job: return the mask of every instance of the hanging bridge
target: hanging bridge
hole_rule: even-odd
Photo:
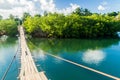
[[[45,74],[43,73],[45,72],[38,72],[38,71],[34,62],[30,51],[27,45],[24,32],[22,25],[21,27],[20,25],[19,30],[20,35],[20,39],[21,45],[20,43],[21,47],[20,46],[21,50],[21,68],[20,73],[18,77],[20,80],[48,80]]]
[[[41,72],[38,71],[33,59],[30,51],[27,45],[27,43],[25,37],[24,30],[22,26],[19,26],[18,30],[19,29],[20,36],[19,41],[21,53],[20,56],[21,59],[20,60],[21,63],[20,70],[18,77],[19,80],[48,80],[48,79],[44,72],[43,71]],[[64,61],[73,65],[75,65],[79,67],[81,67],[90,71],[94,72],[98,74],[100,74],[104,76],[108,77],[114,80],[120,80],[120,78],[116,77],[106,73],[96,70],[92,68],[90,68],[88,67],[74,62],[63,58],[61,57],[56,56],[51,54],[47,54],[47,53],[45,54],[53,57]],[[18,52],[18,49],[17,52],[13,58],[9,66],[8,67],[7,71],[6,71],[1,80],[5,80],[6,74],[7,76],[8,71],[10,68],[12,64],[12,63],[14,60]]]

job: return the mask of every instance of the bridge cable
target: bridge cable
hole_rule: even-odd
[[[26,42],[27,40],[28,44],[31,44],[34,48],[39,49],[39,48],[34,45],[32,41],[28,38],[26,38]],[[45,73],[44,69],[40,66],[39,65],[40,70],[44,72]],[[36,59],[34,58],[33,56],[34,60]],[[46,75],[48,76],[47,73]],[[49,80],[51,80],[50,78]],[[29,48],[29,45],[28,46]]]
[[[77,63],[63,58],[58,56],[56,56],[52,54],[46,53],[48,55],[58,59],[69,63],[77,66],[88,70],[102,75],[108,77],[112,79],[119,80],[120,80],[120,78],[116,77],[106,73],[99,71],[89,67],[82,65]]]
[[[120,78],[119,78],[115,76],[113,76],[109,74],[99,71],[89,67],[82,65],[72,61],[65,59],[61,57],[50,54],[46,52],[45,53],[50,56],[51,56],[60,60],[62,60],[69,63],[83,68],[88,70],[102,75],[108,77],[112,79],[119,80],[120,80]],[[37,47],[31,42],[34,46],[34,47],[39,48]]]
[[[37,49],[37,48],[32,42],[29,38],[26,38],[26,41],[33,45],[33,47]],[[42,69],[43,68],[38,65],[41,71],[45,71]],[[34,61],[36,61],[36,60],[33,56]],[[29,45],[28,46],[29,48]]]
[[[10,69],[18,53],[20,45],[20,44],[19,42],[17,50],[15,54],[11,60],[10,64],[9,65],[4,73],[4,75],[3,75],[1,80],[5,80],[6,76],[7,76],[8,72]]]

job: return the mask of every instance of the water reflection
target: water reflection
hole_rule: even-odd
[[[54,62],[57,64],[62,64],[63,61],[59,59],[55,58],[54,57]],[[60,57],[62,56],[58,55],[56,55]]]
[[[46,59],[45,52],[43,50],[39,49],[40,50],[34,50],[33,53],[35,54],[33,54],[36,59],[37,59],[41,58],[39,59],[44,60]]]
[[[85,63],[92,64],[96,64],[96,65],[103,61],[105,57],[105,53],[103,51],[99,50],[88,50],[83,54],[82,59]]]
[[[0,37],[0,41],[4,41],[3,42],[7,40],[8,36],[4,35]]]
[[[2,36],[0,39],[0,61],[1,65],[6,63],[6,59],[9,59],[7,57],[12,55],[7,55],[9,54],[18,49],[17,48],[15,45],[16,45],[16,39],[14,38],[9,38],[6,36]],[[12,50],[13,50],[13,51],[12,52]]]
[[[39,51],[40,49],[44,51],[45,52],[61,57],[77,63],[80,64],[90,67],[103,72],[108,73],[112,75],[120,77],[119,76],[120,71],[119,69],[120,63],[118,53],[119,55],[120,50],[117,51],[110,48],[113,46],[120,48],[119,47],[119,40],[115,39],[91,40],[70,39],[35,39],[30,43],[29,41],[29,46],[32,51],[36,50],[36,57],[38,57],[38,59],[37,64],[40,64],[44,71],[46,71],[46,73],[50,79],[55,80],[62,80],[63,78],[67,80],[82,80],[80,79],[87,80],[91,79],[96,80],[110,80],[112,79],[107,79],[104,77],[101,78],[99,74],[95,75],[97,73],[94,73],[90,72],[84,69],[70,64],[63,61],[50,56],[49,55],[43,56],[45,54],[39,55],[44,52]],[[43,61],[41,58],[46,59]],[[66,75],[66,76],[64,75],[65,73]],[[40,59],[39,56],[41,57]],[[83,71],[84,70],[86,71]],[[83,78],[84,77],[86,78]]]
[[[19,43],[16,43],[16,40],[18,39],[14,38],[9,38],[5,37],[3,38],[4,37],[0,38],[0,79],[1,79],[10,62],[14,55],[17,49],[17,44]],[[6,75],[6,80],[10,80],[11,76],[13,80],[16,80],[16,77],[17,73],[16,75],[17,70],[16,72],[16,67],[14,66],[15,64],[14,63],[16,62],[14,62],[8,73],[7,77]]]
[[[0,62],[1,64],[5,64],[5,60],[6,56],[5,51],[2,49],[0,49]]]
[[[105,39],[101,40],[92,40],[76,39],[36,39],[29,41],[29,46],[31,50],[33,50],[39,47],[40,48],[44,51],[50,53],[54,54],[57,55],[55,54],[68,53],[72,53],[70,54],[76,53],[80,51],[85,51],[89,49],[95,50],[98,49],[100,50],[101,49],[109,47],[109,46],[118,44],[119,40],[115,39],[108,39],[110,40]]]

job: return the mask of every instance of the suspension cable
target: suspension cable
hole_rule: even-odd
[[[38,49],[32,42],[29,38],[26,38],[26,41],[33,45],[34,48]],[[44,71],[42,67],[38,65],[41,71]],[[33,56],[34,61],[36,61],[36,60]],[[28,45],[28,47],[29,47],[29,46]]]
[[[10,69],[18,53],[20,45],[20,40],[18,46],[18,47],[16,52],[12,59],[11,60],[10,64],[9,65],[4,74],[5,75],[3,75],[1,80],[5,80],[6,76],[7,76],[8,72]]]
[[[106,73],[99,71],[89,67],[82,65],[72,61],[65,59],[61,57],[57,56],[47,53],[46,54],[48,55],[58,59],[66,62],[77,66],[80,67],[81,67],[88,70],[102,75],[110,78],[116,80],[120,80],[120,78],[116,77]]]
[[[120,80],[120,78],[106,73],[99,71],[89,67],[79,64],[69,60],[65,59],[61,57],[50,54],[46,52],[45,51],[46,55],[47,55],[51,56],[60,60],[62,60],[68,63],[81,67],[88,70],[102,75],[108,77],[112,79],[119,80]],[[31,42],[34,46],[34,47],[39,48],[37,47]],[[30,41],[29,38],[28,40]]]

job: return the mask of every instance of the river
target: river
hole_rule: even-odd
[[[63,61],[53,57],[47,54],[50,54],[64,58],[77,63],[103,72],[117,77],[120,77],[120,40],[116,39],[109,39],[95,40],[77,39],[35,39],[31,40],[28,40],[28,44],[33,56],[35,56],[33,58],[36,64],[39,71],[45,71],[46,76],[50,79],[48,80],[114,80],[104,76],[90,71],[77,66]],[[8,66],[12,58],[16,52],[18,45],[18,40],[14,38],[8,38],[8,39],[4,41],[0,40],[0,79]],[[7,75],[6,80],[17,80],[17,78],[19,71],[18,69],[20,64],[18,59],[19,57],[19,55],[18,55],[11,68]]]

